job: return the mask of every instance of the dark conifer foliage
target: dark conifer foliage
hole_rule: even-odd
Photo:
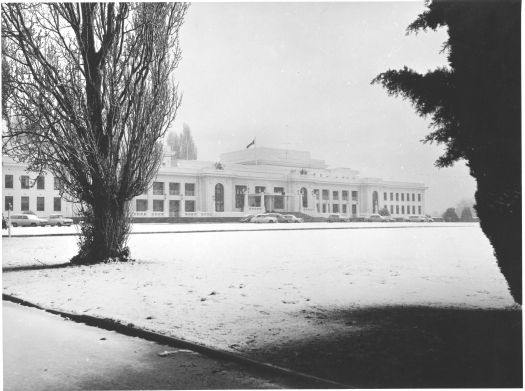
[[[521,82],[521,48],[520,29],[521,2],[513,0],[487,1],[433,1],[427,4],[427,9],[408,28],[409,32],[448,27],[449,38],[445,44],[444,49],[448,55],[449,67],[434,70],[422,75],[406,67],[400,70],[389,70],[377,76],[373,81],[385,87],[390,95],[400,96],[411,101],[420,116],[430,116],[432,131],[424,138],[424,142],[437,142],[446,146],[445,154],[437,160],[436,165],[440,167],[450,166],[459,159],[465,159],[472,175],[477,181],[476,210],[483,230],[493,245],[500,269],[507,280],[513,297],[520,304],[522,299],[521,264]]]

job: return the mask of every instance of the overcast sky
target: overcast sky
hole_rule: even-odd
[[[446,65],[446,57],[440,50],[446,38],[446,30],[406,35],[406,28],[424,8],[423,1],[414,2],[286,3],[192,3],[180,35],[183,57],[176,76],[184,96],[183,103],[173,128],[180,132],[184,121],[189,125],[198,148],[198,160],[218,161],[220,153],[241,149],[256,137],[258,146],[310,151],[314,159],[324,159],[330,167],[349,167],[360,171],[361,176],[408,181],[423,182],[429,187],[427,195],[427,212],[441,212],[465,198],[473,198],[476,186],[464,163],[460,162],[451,168],[437,169],[433,164],[443,151],[441,147],[419,142],[428,132],[429,119],[418,118],[409,102],[388,96],[383,88],[369,83],[377,74],[390,68],[397,69],[406,65],[420,72]]]

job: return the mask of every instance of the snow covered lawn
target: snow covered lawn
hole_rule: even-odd
[[[506,283],[498,269],[490,245],[477,224],[464,224],[460,226],[445,226],[332,230],[183,233],[175,234],[131,235],[129,245],[136,262],[125,264],[103,264],[98,266],[10,272],[3,273],[3,292],[52,308],[116,319],[148,329],[227,350],[248,354],[272,346],[281,346],[295,340],[316,339],[349,331],[347,319],[336,314],[348,310],[387,306],[416,306],[502,309],[513,305]],[[3,238],[3,266],[33,263],[64,263],[76,252],[76,237]],[[357,324],[350,329],[357,333],[364,327]]]
[[[272,224],[238,223],[161,223],[157,224],[141,223],[132,224],[132,233],[180,232],[191,232],[214,231],[226,230],[230,231],[249,230],[255,230],[312,229],[319,228],[323,229],[332,228],[362,228],[385,227],[399,227],[403,226],[408,227],[420,226],[425,227],[452,226],[456,227],[473,225],[469,223],[404,223],[400,222],[392,223],[369,223],[363,222],[341,223],[313,222],[312,223],[292,224]],[[11,236],[44,235],[77,235],[79,231],[77,224],[67,227],[12,227],[11,232]],[[8,230],[2,230],[2,237],[8,237]]]

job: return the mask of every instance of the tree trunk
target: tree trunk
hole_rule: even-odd
[[[84,221],[81,228],[82,234],[79,240],[80,251],[70,262],[80,264],[94,264],[109,261],[125,261],[129,260],[129,250],[126,246],[130,228],[128,203],[114,198],[108,195],[98,196],[94,203],[83,212]]]

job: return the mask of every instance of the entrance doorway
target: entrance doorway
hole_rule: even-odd
[[[172,217],[178,217],[180,212],[180,201],[178,200],[170,200],[169,203],[169,216]]]

